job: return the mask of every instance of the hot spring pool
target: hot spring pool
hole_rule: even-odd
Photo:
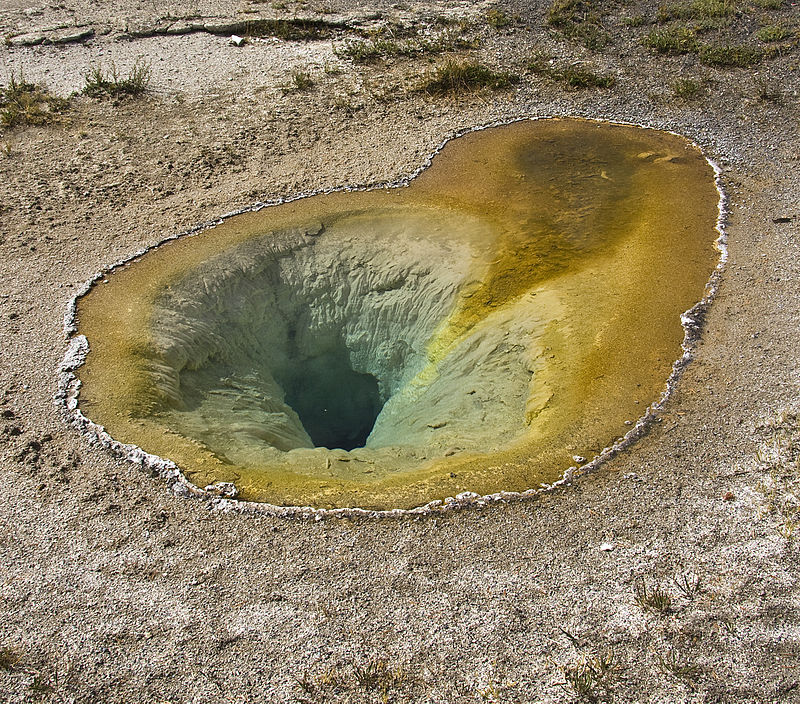
[[[680,315],[700,300],[720,255],[716,247],[719,196],[712,167],[696,147],[677,135],[650,129],[571,119],[526,121],[474,132],[449,142],[426,169],[406,187],[321,194],[231,217],[210,229],[164,243],[116,270],[77,301],[78,330],[91,348],[77,374],[80,382],[79,410],[116,439],[175,462],[194,485],[233,481],[243,499],[274,504],[322,507],[408,508],[464,492],[520,491],[559,479],[577,456],[591,457],[621,436],[661,395],[685,337]]]

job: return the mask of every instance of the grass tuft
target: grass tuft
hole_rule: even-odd
[[[595,657],[587,657],[583,655],[577,663],[561,668],[565,681],[562,687],[577,696],[580,700],[597,701],[602,690],[607,690],[610,683],[619,668],[613,651],[608,650]]]
[[[8,85],[4,88],[0,88],[0,123],[4,127],[11,127],[23,125],[42,125],[51,123],[56,120],[61,113],[68,108],[69,100],[52,95],[44,85],[27,82],[21,74],[18,78],[12,75]]]
[[[314,701],[328,701],[328,695],[362,691],[359,701],[363,700],[365,693],[378,695],[383,703],[395,699],[395,695],[403,689],[413,685],[415,678],[402,667],[392,665],[384,658],[373,656],[362,662],[353,662],[347,667],[330,667],[314,676],[306,670],[301,676],[295,678],[295,688],[299,694],[314,697]],[[300,696],[297,701],[309,701]]]
[[[648,587],[644,579],[640,579],[634,585],[635,600],[642,609],[649,609],[657,612],[661,614],[666,614],[671,609],[672,600],[669,594],[659,584],[652,588]]]
[[[558,74],[557,78],[570,87],[579,89],[592,87],[609,88],[615,84],[615,79],[612,75],[596,73],[584,65],[578,64],[569,66]]]
[[[643,45],[659,53],[673,55],[677,55],[684,54],[696,51],[697,47],[697,43],[694,32],[689,28],[681,26],[675,26],[664,29],[653,29],[646,35],[642,41]]]
[[[592,698],[596,697],[595,689],[598,684],[597,679],[594,673],[583,660],[575,665],[563,667],[563,673],[565,681],[565,688],[571,690],[575,695],[581,699]]]
[[[795,37],[795,32],[791,29],[785,26],[779,25],[769,25],[764,27],[763,27],[756,32],[756,37],[761,41],[767,43],[776,42]]]
[[[460,62],[453,60],[448,60],[444,65],[437,68],[433,75],[425,81],[420,90],[431,95],[439,96],[446,95],[454,95],[472,92],[483,89],[499,90],[508,88],[520,81],[519,76],[505,72],[496,72],[485,66],[476,62]]]
[[[507,28],[513,24],[513,20],[501,10],[497,8],[491,8],[486,14],[486,21],[489,26],[498,31]]]
[[[8,647],[0,648],[0,670],[12,672],[22,668],[22,655],[14,649]]]
[[[666,673],[670,674],[683,681],[690,689],[694,690],[697,678],[702,674],[702,668],[693,664],[679,660],[675,652],[671,650],[666,656],[658,655],[658,658],[661,669]]]
[[[673,95],[677,98],[686,101],[694,100],[700,97],[703,91],[700,82],[687,78],[679,78],[672,82],[671,86]]]
[[[600,50],[611,42],[611,37],[602,26],[602,17],[600,13],[601,4],[600,0],[554,0],[548,12],[547,19],[548,24],[561,32],[570,40],[581,44],[590,50]]]
[[[311,76],[308,72],[299,70],[292,71],[292,85],[296,90],[303,91],[308,91],[314,88],[315,83]]]
[[[659,6],[657,18],[659,22],[667,22],[671,20],[707,20],[713,18],[727,17],[733,14],[736,9],[733,0],[695,0],[688,4],[683,3]]]
[[[571,88],[577,89],[590,88],[611,88],[615,83],[614,75],[598,73],[585,64],[577,63],[562,69],[553,66],[549,57],[540,53],[534,55],[528,62],[527,67],[531,72],[548,77],[552,80],[562,83]]]
[[[140,58],[136,60],[129,74],[123,76],[119,74],[113,61],[107,73],[100,65],[93,68],[84,76],[85,84],[82,92],[86,95],[97,98],[110,97],[121,97],[125,96],[138,97],[146,91],[151,77],[151,67],[149,63]]]
[[[726,68],[742,68],[749,67],[759,64],[764,56],[764,52],[761,48],[739,45],[707,44],[700,47],[699,56],[702,63],[711,66]]]
[[[426,55],[433,55],[476,48],[478,44],[477,40],[464,35],[466,28],[449,25],[429,36],[414,35],[400,39],[393,33],[377,32],[367,39],[348,40],[334,50],[339,58],[346,59],[358,64],[369,64],[393,57],[404,57],[408,58]]]
[[[675,576],[674,581],[675,585],[684,596],[691,601],[701,592],[702,588],[701,578],[696,574],[689,572],[685,572]]]

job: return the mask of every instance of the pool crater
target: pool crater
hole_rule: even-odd
[[[116,440],[175,462],[195,486],[232,481],[243,499],[282,506],[408,508],[465,492],[521,491],[557,480],[578,456],[592,457],[624,434],[662,394],[685,337],[680,315],[702,298],[720,256],[716,248],[720,196],[711,165],[694,145],[676,134],[624,125],[552,118],[475,131],[447,143],[429,167],[404,187],[325,193],[233,216],[199,233],[168,241],[112,272],[77,301],[78,330],[91,348],[76,376],[80,381],[79,412],[102,426]]]

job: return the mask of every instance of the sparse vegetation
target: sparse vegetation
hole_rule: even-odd
[[[295,688],[300,696],[299,701],[308,701],[301,696],[321,697],[332,692],[360,692],[378,694],[383,702],[389,702],[391,694],[413,684],[413,679],[404,668],[390,665],[385,658],[371,657],[362,663],[354,663],[344,667],[329,667],[315,676],[307,671],[301,676],[295,679]]]
[[[595,697],[595,688],[598,684],[597,679],[594,673],[585,661],[581,661],[574,665],[563,667],[563,673],[565,681],[565,688],[571,691],[580,698]]]
[[[673,581],[678,589],[687,599],[692,600],[701,592],[701,579],[697,574],[689,572],[685,572],[675,576]]]
[[[707,20],[711,18],[727,17],[735,12],[735,4],[730,0],[694,0],[693,2],[667,5],[662,5],[659,9],[657,18],[659,22],[667,22],[674,19],[685,20]]]
[[[800,526],[800,428],[796,412],[784,412],[767,424],[768,438],[759,450],[756,457],[760,470],[766,474],[757,487],[762,499],[761,515],[775,517],[775,531],[788,542],[793,541]]]
[[[679,78],[672,82],[671,86],[673,95],[678,98],[685,101],[690,101],[699,98],[702,94],[702,86],[698,81],[687,78]]]
[[[37,695],[42,696],[51,692],[55,689],[47,677],[44,673],[38,673],[34,676],[33,680],[29,686],[31,692]]]
[[[341,46],[336,48],[335,52],[338,57],[351,60],[355,63],[362,64],[372,63],[386,57],[397,55],[400,51],[400,46],[396,41],[374,37],[372,39],[366,40],[351,40],[346,42]]]
[[[547,20],[548,24],[558,30],[567,38],[583,45],[587,48],[593,50],[601,49],[611,42],[611,37],[602,25],[601,4],[598,0],[554,0],[548,12]]]
[[[14,649],[8,647],[0,648],[0,670],[15,671],[21,667],[22,659],[22,655]]]
[[[693,52],[697,49],[697,43],[695,34],[691,29],[681,26],[675,26],[664,29],[652,29],[641,42],[646,46],[659,53],[673,55],[678,55]]]
[[[408,58],[423,55],[434,55],[446,52],[461,51],[476,48],[478,41],[465,35],[461,28],[448,25],[443,29],[429,36],[415,34],[409,37],[399,37],[391,32],[378,32],[366,39],[355,39],[347,41],[335,49],[336,56],[360,64],[367,64],[393,57],[403,57]]]
[[[519,76],[505,72],[496,72],[480,63],[469,61],[461,62],[451,59],[441,66],[423,83],[420,90],[431,95],[455,95],[472,92],[483,89],[499,90],[508,88],[520,81]]]
[[[615,84],[615,78],[611,75],[598,73],[585,64],[580,63],[572,64],[564,68],[559,68],[553,65],[552,60],[544,54],[536,54],[529,60],[527,67],[531,72],[548,77],[552,80],[562,83],[571,88],[580,89],[594,87],[609,88]]]
[[[768,25],[756,31],[756,37],[761,41],[766,43],[777,42],[794,37],[796,33],[791,29],[782,25]]]
[[[699,59],[707,65],[726,68],[750,67],[761,62],[764,56],[763,50],[757,47],[738,45],[716,44],[705,44],[699,48]]]
[[[631,27],[640,27],[645,25],[649,23],[647,17],[643,14],[637,14],[632,16],[627,17],[623,17],[621,21],[624,26]]]
[[[362,665],[356,664],[352,665],[353,677],[358,686],[364,690],[380,692],[384,696],[392,689],[396,688],[403,681],[405,674],[401,668],[396,668],[389,665],[387,660],[380,658],[370,658]]]
[[[636,603],[643,609],[656,611],[661,614],[665,614],[671,609],[672,600],[668,592],[659,585],[652,587],[648,587],[644,579],[639,579],[634,585],[634,591]]]
[[[609,88],[615,84],[615,79],[612,75],[596,73],[586,66],[582,64],[573,64],[557,73],[556,78],[572,88],[585,88],[592,87]]]
[[[501,30],[513,25],[513,20],[501,10],[497,8],[491,8],[486,14],[486,21],[489,26],[496,30]]]
[[[691,663],[680,660],[674,650],[670,650],[666,656],[662,655],[658,655],[659,664],[661,668],[665,673],[670,674],[681,680],[694,691],[696,684],[696,680],[702,673],[702,668]]]
[[[27,82],[21,74],[18,78],[12,75],[7,86],[0,89],[0,123],[4,127],[12,127],[22,125],[42,125],[50,123],[57,119],[68,107],[68,100],[52,95],[44,85]]]
[[[618,668],[613,651],[605,651],[596,657],[590,657],[582,656],[578,662],[562,668],[565,683],[561,686],[583,700],[596,701],[602,690],[607,690]]]
[[[133,65],[129,73],[124,76],[118,72],[116,65],[112,62],[108,71],[104,70],[102,66],[95,66],[84,76],[85,84],[82,92],[88,96],[97,98],[108,97],[120,97],[125,96],[136,97],[142,95],[147,89],[151,75],[151,67],[149,63],[140,58]]]
[[[782,101],[783,93],[780,85],[764,77],[757,77],[756,79],[757,97],[760,102],[779,103]]]
[[[308,71],[296,70],[292,72],[292,85],[296,90],[303,91],[309,91],[314,87],[315,83]]]

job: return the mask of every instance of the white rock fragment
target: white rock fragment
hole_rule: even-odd
[[[238,495],[238,490],[233,482],[224,482],[220,481],[205,487],[204,491],[210,494],[221,497],[230,498],[234,498]]]

